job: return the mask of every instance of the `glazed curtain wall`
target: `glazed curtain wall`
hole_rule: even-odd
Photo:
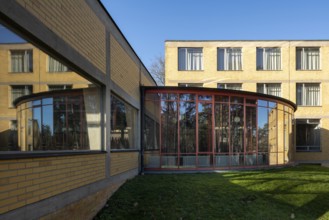
[[[289,149],[292,144],[292,119],[294,110],[289,106],[273,101],[251,97],[225,94],[189,93],[184,93],[184,91],[168,93],[150,92],[146,91],[144,105],[144,169],[216,169],[234,167],[244,167],[280,165],[290,162]]]

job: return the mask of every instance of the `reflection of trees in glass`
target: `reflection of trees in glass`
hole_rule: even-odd
[[[158,137],[157,132],[158,134],[158,127],[156,122],[150,117],[145,115],[145,121],[144,140],[144,146],[146,150],[157,149],[158,149]]]
[[[215,122],[216,142],[216,152],[221,153],[225,152],[229,152],[229,109],[227,104],[222,104],[216,103],[215,108]]]
[[[268,152],[268,123],[265,123],[263,127],[258,127],[258,151],[261,152]]]
[[[246,106],[246,146],[246,150],[247,152],[256,151],[256,131],[257,127],[256,122],[256,107]]]
[[[177,135],[178,131],[177,126],[177,102],[173,101],[162,101],[161,104],[161,144],[162,152],[173,153],[177,152]]]
[[[244,124],[243,105],[238,105],[234,104],[230,106],[231,118],[231,144],[233,152],[244,152],[244,148],[243,150],[244,144],[244,137],[243,139],[244,133]]]
[[[210,103],[199,103],[198,106],[198,130],[199,137],[198,135],[199,148],[199,152],[211,152],[212,150],[212,104]]]
[[[196,151],[196,107],[195,102],[182,102],[181,100],[180,105],[180,152],[183,153],[195,153]]]
[[[111,148],[114,149],[128,149],[132,147],[133,147],[133,141],[134,135],[133,137],[134,123],[134,113],[132,107],[129,106],[122,101],[117,98],[113,96],[111,96]]]

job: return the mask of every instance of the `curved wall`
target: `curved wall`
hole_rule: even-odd
[[[143,129],[144,170],[171,169],[226,169],[230,168],[267,166],[288,164],[291,160],[290,153],[293,145],[292,124],[293,115],[296,107],[292,102],[278,97],[255,93],[241,91],[199,88],[155,87],[144,87],[144,112]]]

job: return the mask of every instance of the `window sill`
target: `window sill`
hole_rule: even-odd
[[[311,70],[307,69],[296,69],[296,71],[322,71],[322,69]]]
[[[10,74],[33,74],[33,71],[29,72],[31,71],[27,72],[10,72]]]
[[[37,158],[52,157],[69,156],[98,154],[104,154],[107,152],[105,151],[98,150],[88,151],[71,151],[67,150],[69,151],[42,151],[28,152],[24,152],[16,151],[18,152],[13,151],[3,152],[0,153],[0,159],[4,160],[5,159],[20,159]]]

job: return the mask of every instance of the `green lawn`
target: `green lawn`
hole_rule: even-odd
[[[113,195],[107,203],[106,207],[99,212],[95,219],[220,219],[317,219],[329,219],[329,169],[319,166],[312,165],[261,171],[247,171],[216,173],[178,174],[144,175],[128,181]]]

